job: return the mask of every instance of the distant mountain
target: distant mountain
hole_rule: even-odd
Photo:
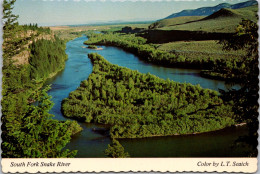
[[[166,19],[161,20],[154,23],[149,26],[149,29],[154,30],[173,30],[196,31],[213,32],[224,33],[230,33],[234,32],[237,26],[242,20],[243,18],[251,20],[257,23],[257,19],[258,5],[254,5],[252,6],[237,9],[223,8],[216,12],[210,15],[205,17],[203,16],[185,16]]]
[[[184,10],[180,12],[171,14],[171,15],[165,18],[165,19],[176,18],[174,17],[189,16],[208,16],[218,11],[223,8],[237,9],[246,7],[258,4],[259,3],[255,0],[251,0],[249,1],[248,1],[236,4],[230,5],[232,4],[226,3],[222,3],[216,6],[212,7],[204,7],[196,9],[190,10]]]
[[[150,24],[154,22],[155,22],[155,20],[151,21],[124,21],[119,20],[115,21],[110,21],[102,22],[104,21],[100,22],[96,22],[83,24],[79,24],[65,25],[68,26],[72,27],[87,26],[96,26],[111,25],[117,25],[132,24]]]

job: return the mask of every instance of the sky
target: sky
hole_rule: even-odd
[[[113,0],[47,0],[17,0],[14,6],[13,13],[20,16],[18,20],[20,24],[38,23],[38,25],[43,26],[69,25],[80,24],[89,24],[116,21],[148,21],[161,19],[166,17],[173,13],[179,12],[186,9],[194,9],[207,6],[214,6],[224,2],[233,4],[246,1],[248,0],[194,0],[192,1],[188,0],[184,1],[178,0],[136,0],[132,1],[126,0],[123,1]]]

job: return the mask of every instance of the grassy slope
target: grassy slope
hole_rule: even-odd
[[[186,16],[182,17],[178,17],[174,18],[166,19],[161,20],[154,23],[149,26],[150,29],[153,29],[166,27],[178,25],[193,21],[196,21],[201,19],[205,17],[206,16]]]
[[[197,22],[187,23],[188,24],[169,26],[174,24],[169,22],[167,26],[167,21],[163,20],[156,26],[166,26],[159,29],[166,30],[170,29],[183,30],[201,30],[205,31],[226,32],[234,32],[236,27],[241,21],[242,17],[248,18],[252,20],[256,20],[256,16],[258,8],[257,6],[252,6],[250,7],[242,8],[237,10],[227,9],[222,10],[207,17],[202,20],[198,20]],[[209,40],[211,41],[181,41],[162,44],[158,45],[158,49],[163,51],[172,52],[182,55],[191,59],[195,59],[199,57],[204,58],[224,58],[222,59],[232,58],[236,59],[246,55],[243,50],[235,51],[223,51],[222,46],[215,41]],[[182,21],[177,18],[172,19],[177,25],[177,21]]]
[[[180,25],[176,25],[172,26],[169,25],[159,29],[166,30],[185,30],[196,31],[217,32],[234,32],[237,25],[241,22],[242,18],[249,19],[255,21],[257,21],[256,14],[257,16],[258,6],[254,5],[256,6],[252,6],[244,8],[234,10],[230,9],[226,9],[221,11],[223,14],[219,13],[218,15],[215,14],[219,12],[217,12],[201,20],[200,20],[193,22]]]
[[[216,42],[218,41],[211,40],[207,40],[209,41],[184,41],[172,42],[158,45],[158,49],[164,51],[169,52],[173,52],[177,54],[184,55],[185,57],[189,57],[191,59],[195,59],[199,57],[202,58],[209,58],[207,57],[216,58],[220,58],[220,57],[224,59],[232,58],[236,59],[246,55],[246,54],[243,50],[233,51],[225,51],[221,48],[224,47]]]

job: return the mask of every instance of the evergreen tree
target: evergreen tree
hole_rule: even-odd
[[[65,157],[73,157],[76,153],[76,151],[63,150],[63,148],[69,141],[73,130],[67,131],[69,128],[69,124],[65,123],[60,123],[59,121],[50,119],[53,116],[48,113],[51,108],[53,104],[50,100],[50,96],[48,96],[47,91],[50,88],[48,87],[42,90],[39,89],[33,92],[31,99],[38,102],[32,105],[25,105],[26,109],[22,110],[26,113],[21,113],[20,112],[21,116],[16,115],[19,119],[15,118],[13,122],[9,116],[5,121],[8,132],[4,131],[3,141],[2,148],[3,150],[2,157],[28,158]]]
[[[13,8],[13,6],[16,0],[4,0],[3,3],[3,24],[4,22],[3,31],[3,40],[4,38],[3,47],[3,57],[5,62],[7,58],[9,58],[8,63],[11,63],[10,60],[11,57],[16,54],[22,49],[22,45],[24,45],[24,41],[23,40],[19,35],[19,34],[21,31],[21,26],[20,28],[17,19],[18,19],[18,15],[14,15],[12,12]]]
[[[248,52],[245,58],[244,56],[242,70],[243,73],[239,74],[240,78],[239,84],[241,85],[241,89],[228,91],[229,92],[221,91],[224,99],[228,101],[234,102],[233,109],[237,116],[236,119],[240,121],[246,121],[250,131],[249,136],[240,138],[245,142],[251,145],[255,151],[249,155],[252,156],[257,156],[258,151],[257,150],[258,141],[257,140],[258,135],[257,131],[259,126],[258,117],[259,116],[258,109],[259,106],[258,101],[259,96],[258,94],[259,88],[258,84],[259,82],[258,77],[259,73],[258,64],[258,27],[256,23],[252,21],[248,20],[243,20],[237,28],[236,33],[233,37],[220,41],[223,45],[224,49],[232,49],[235,50],[244,49]]]
[[[129,154],[128,153],[124,151],[124,147],[115,139],[112,139],[112,140],[111,144],[108,145],[108,149],[105,150],[105,154],[109,157],[116,158],[124,158],[129,157]]]

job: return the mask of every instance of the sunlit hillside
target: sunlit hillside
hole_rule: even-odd
[[[185,23],[175,18],[169,20],[169,19],[164,20],[157,22],[156,26],[159,26],[156,28],[163,30],[183,30],[196,31],[217,32],[234,32],[236,27],[243,18],[245,19],[249,19],[255,21],[257,21],[257,15],[258,7],[259,6],[256,5],[252,6],[239,9],[234,10],[232,9],[222,9],[205,18],[201,19],[191,22],[187,20],[187,22]],[[191,19],[193,18],[187,17]]]

